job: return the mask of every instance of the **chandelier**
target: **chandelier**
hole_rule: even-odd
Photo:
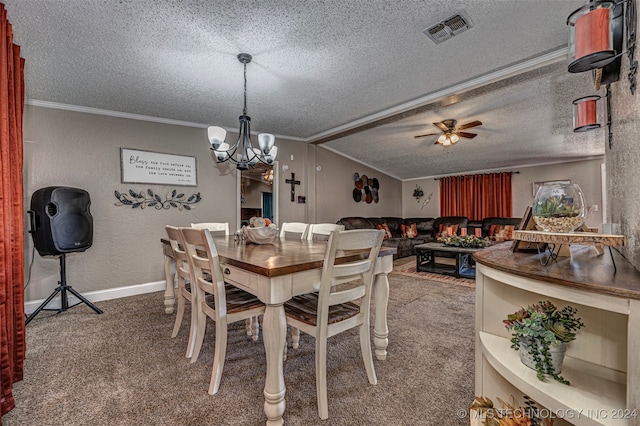
[[[247,170],[250,165],[252,167],[259,162],[267,164],[272,164],[276,157],[278,147],[274,146],[275,138],[274,134],[262,133],[258,135],[258,142],[259,148],[254,148],[251,141],[250,134],[250,125],[251,119],[247,114],[247,64],[251,62],[252,56],[246,53],[242,53],[237,56],[239,61],[244,65],[244,104],[243,113],[239,118],[240,123],[237,141],[231,146],[224,141],[226,136],[226,130],[221,127],[215,126],[208,127],[208,139],[215,156],[218,163],[229,161],[235,165],[238,170]]]

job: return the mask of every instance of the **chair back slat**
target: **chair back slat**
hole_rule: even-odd
[[[280,238],[287,239],[307,239],[309,224],[305,223],[295,222],[283,222],[280,229]]]
[[[308,240],[327,241],[332,231],[341,231],[345,229],[345,226],[343,225],[331,223],[321,223],[317,224],[310,224],[309,227],[307,237]]]
[[[328,304],[331,306],[344,303],[355,300],[358,300],[365,296],[365,292],[366,290],[364,286],[359,286],[354,288],[332,292],[329,296],[329,300]]]
[[[383,238],[383,231],[375,230],[351,230],[347,231],[332,231],[329,238],[328,247],[324,261],[319,294],[319,315],[331,305],[355,301],[370,296],[374,268]],[[368,250],[365,254],[366,258],[336,264],[336,255],[343,250]],[[334,288],[341,284],[352,285],[346,289]]]
[[[371,266],[370,264],[376,260],[367,258],[360,261],[351,262],[346,264],[340,264],[334,265],[333,272],[333,278],[347,277],[353,275],[361,274],[366,272]]]
[[[197,229],[208,229],[211,233],[211,235],[215,237],[222,236],[229,236],[229,226],[228,222],[202,222],[200,223],[191,223],[191,227]]]

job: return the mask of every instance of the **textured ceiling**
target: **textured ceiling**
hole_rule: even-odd
[[[21,45],[26,62],[27,99],[36,104],[43,101],[226,127],[235,132],[242,109],[242,66],[235,56],[242,51],[254,55],[248,67],[248,108],[253,130],[313,142],[393,113],[437,101],[415,115],[320,144],[396,177],[404,179],[582,158],[604,153],[602,130],[580,135],[571,133],[571,100],[594,92],[589,76],[568,74],[564,57],[538,71],[509,78],[507,87],[496,82],[464,94],[465,82],[490,81],[495,73],[565,48],[568,36],[566,17],[583,4],[583,0],[393,0],[257,1],[83,0],[4,0],[17,44]],[[474,140],[464,140],[448,149],[433,145],[433,139],[414,140],[413,135],[432,132],[432,122],[454,117],[462,122],[478,119],[484,123]],[[436,46],[421,30],[462,10],[466,11],[474,27]],[[437,97],[450,92],[456,96]]]

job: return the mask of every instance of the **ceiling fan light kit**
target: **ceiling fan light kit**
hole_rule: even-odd
[[[453,119],[447,119],[440,122],[434,123],[432,124],[440,130],[441,130],[441,133],[433,133],[414,136],[414,138],[420,138],[428,136],[440,135],[433,144],[439,144],[446,147],[454,145],[462,138],[470,139],[474,138],[478,134],[461,131],[464,130],[482,125],[482,122],[475,120],[459,126],[457,126],[457,120]]]
[[[251,119],[247,114],[247,74],[246,72],[247,64],[251,62],[252,56],[246,53],[240,53],[237,57],[240,62],[244,65],[244,104],[243,113],[239,118],[240,125],[237,140],[232,147],[224,142],[226,135],[226,131],[223,127],[214,126],[208,127],[208,139],[212,150],[218,163],[229,161],[234,164],[238,170],[246,170],[250,167],[254,167],[259,162],[272,165],[277,155],[277,148],[275,145],[275,138],[274,134],[262,133],[258,135],[258,141],[259,149],[253,147],[251,140],[250,125]],[[233,156],[238,153],[237,157]]]

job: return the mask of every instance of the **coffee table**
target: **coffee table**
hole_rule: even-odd
[[[417,272],[427,272],[455,276],[453,277],[475,279],[475,262],[473,259],[473,253],[483,248],[472,248],[451,246],[447,246],[442,243],[436,242],[415,245],[416,253],[416,268]],[[451,253],[451,257],[455,259],[455,265],[436,262],[436,257],[442,257],[442,252],[447,253]]]

